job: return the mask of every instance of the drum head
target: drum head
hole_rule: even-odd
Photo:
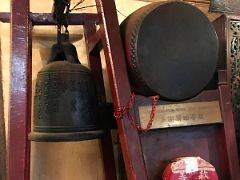
[[[152,91],[167,99],[174,100],[184,100],[192,97],[201,91],[209,82],[215,73],[218,59],[218,39],[214,28],[205,15],[198,9],[190,4],[179,2],[171,2],[158,6],[147,15],[144,18],[140,26],[135,44],[136,50],[136,59],[140,74],[145,82]]]

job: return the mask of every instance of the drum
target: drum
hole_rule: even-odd
[[[121,25],[121,31],[130,78],[133,91],[146,96],[159,94],[162,99],[176,101],[189,99],[203,90],[211,80],[216,70],[218,58],[218,39],[214,28],[205,15],[198,9],[192,5],[182,2],[170,2],[166,3],[153,3],[141,8],[130,15]]]

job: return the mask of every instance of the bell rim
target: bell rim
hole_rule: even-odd
[[[41,142],[66,142],[83,141],[97,139],[101,138],[105,133],[105,131],[103,130],[94,130],[90,131],[75,132],[59,133],[51,133],[33,132],[29,133],[28,138],[30,141]]]

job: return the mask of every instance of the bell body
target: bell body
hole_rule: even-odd
[[[121,25],[121,30],[125,51],[126,58],[131,81],[132,89],[141,95],[149,96],[158,94],[162,99],[176,101],[189,99],[205,88],[215,73],[218,59],[218,39],[214,28],[205,15],[197,8],[189,4],[182,2],[172,2],[164,3],[153,3],[143,7],[132,13]]]
[[[88,69],[79,63],[74,63],[67,61],[55,61],[50,63],[39,72],[37,78],[34,100],[34,126],[33,131],[30,135],[30,140],[41,141],[72,141],[92,139],[100,136],[104,131],[99,130],[99,125],[97,122],[97,99],[94,84]]]

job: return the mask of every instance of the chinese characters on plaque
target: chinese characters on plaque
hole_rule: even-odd
[[[158,105],[152,126],[152,129],[160,128],[175,127],[187,126],[205,124],[218,123],[222,123],[222,119],[220,109],[219,102],[217,101],[211,101],[207,102],[198,102],[184,103],[172,104],[162,105]],[[151,106],[140,106],[139,109],[140,122],[142,127],[146,127],[149,119],[149,115],[151,112]]]

